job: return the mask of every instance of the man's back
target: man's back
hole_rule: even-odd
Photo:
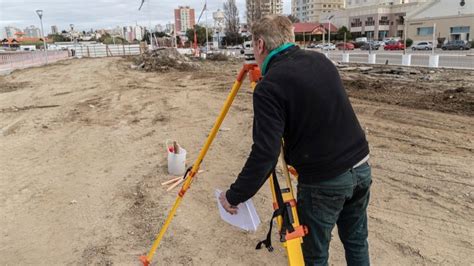
[[[316,179],[324,179],[334,177],[347,170],[361,160],[369,153],[367,141],[355,115],[345,91],[336,68],[325,56],[319,53],[300,50],[298,47],[294,47],[274,58],[270,63],[266,75],[255,91],[257,96],[274,97],[278,103],[284,110],[285,129],[284,133],[286,158],[288,163],[294,166],[300,174],[300,183],[310,183]]]

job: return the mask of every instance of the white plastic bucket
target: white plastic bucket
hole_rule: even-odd
[[[185,149],[181,147],[179,147],[179,152],[180,153],[176,154],[175,153],[170,151],[170,147],[173,145],[170,146],[169,143],[170,140],[166,140],[166,148],[168,155],[168,171],[170,175],[179,176],[184,175],[186,168],[186,155],[187,153]]]

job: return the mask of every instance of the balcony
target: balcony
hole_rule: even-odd
[[[388,20],[379,20],[379,25],[388,25],[386,26],[390,25],[390,21]]]
[[[362,27],[351,27],[350,30],[350,32],[361,32],[362,31]]]
[[[365,21],[365,26],[374,26],[375,25],[375,21],[373,20],[369,21]]]
[[[351,28],[356,27],[362,27],[362,22],[351,22]]]

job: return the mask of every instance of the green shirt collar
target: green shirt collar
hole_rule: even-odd
[[[271,51],[264,60],[263,64],[262,65],[262,75],[265,75],[267,71],[268,64],[273,57],[279,53],[295,45],[294,43],[286,43]]]

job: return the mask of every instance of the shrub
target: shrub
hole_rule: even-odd
[[[409,38],[407,38],[406,41],[406,47],[410,47],[413,43],[413,40]]]

